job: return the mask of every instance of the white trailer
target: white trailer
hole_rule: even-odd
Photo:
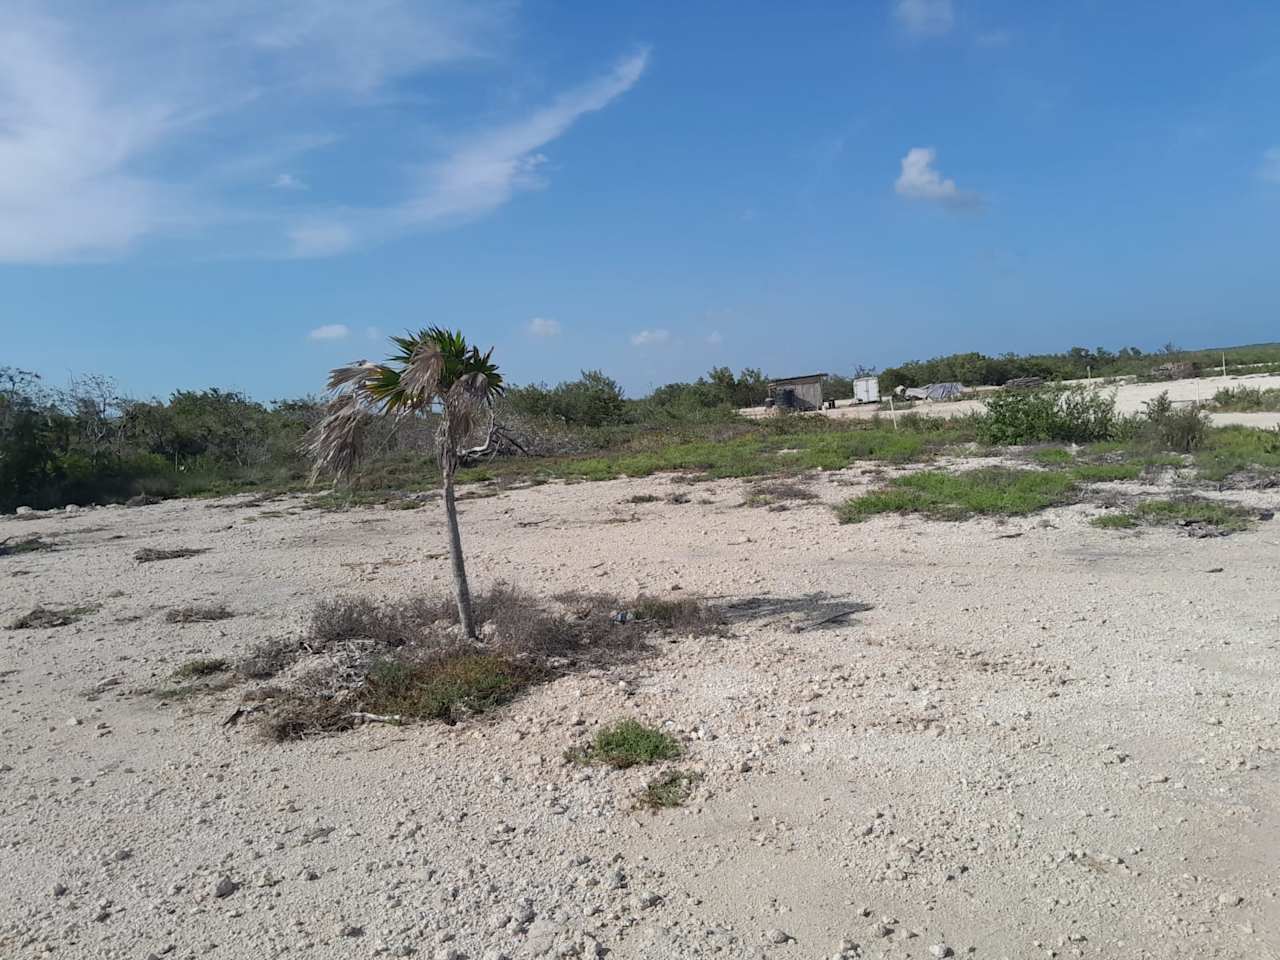
[[[866,376],[854,378],[854,403],[878,402],[880,398],[878,376]]]

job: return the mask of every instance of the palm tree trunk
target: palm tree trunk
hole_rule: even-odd
[[[456,466],[452,457],[447,457],[442,469],[443,493],[449,540],[449,552],[460,623],[464,637],[472,640],[477,639],[472,602],[461,543],[454,488],[454,473]]]

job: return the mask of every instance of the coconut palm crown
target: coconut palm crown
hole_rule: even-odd
[[[467,342],[462,332],[433,327],[392,339],[399,352],[380,364],[362,360],[332,370],[327,384],[331,395],[322,419],[308,434],[303,449],[313,462],[313,481],[328,470],[340,480],[349,478],[364,454],[364,427],[370,415],[410,416],[427,412],[439,404],[440,419],[436,441],[449,536],[450,555],[461,626],[465,635],[474,639],[476,635],[456,513],[454,478],[465,441],[474,434],[482,416],[488,412],[492,426],[493,403],[505,391],[502,376],[491,357],[492,349],[483,354]]]

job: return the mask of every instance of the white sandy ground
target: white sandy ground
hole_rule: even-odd
[[[570,589],[699,594],[730,602],[772,597],[774,610],[735,619],[729,637],[662,641],[653,659],[556,680],[490,717],[458,725],[372,726],[341,736],[277,747],[242,726],[222,728],[237,694],[162,706],[145,693],[192,656],[237,656],[261,638],[296,634],[314,599],[342,593],[395,598],[447,585],[437,504],[415,511],[300,512],[297,499],[256,506],[191,501],[0,523],[0,537],[41,532],[58,541],[58,551],[0,558],[0,623],[41,604],[101,603],[98,613],[64,629],[0,632],[0,956],[88,958],[521,958],[530,956],[884,958],[1277,958],[1280,940],[1280,519],[1228,538],[1197,540],[1175,531],[1111,532],[1086,525],[1099,508],[1083,504],[1009,522],[936,523],[892,516],[840,527],[828,505],[870,484],[879,471],[854,467],[813,482],[824,501],[777,513],[743,506],[743,482],[684,485],[667,478],[525,488],[463,504],[464,534],[478,585],[505,580],[543,596]],[[570,766],[561,755],[597,724],[626,715],[665,724],[706,777],[689,806],[656,816],[632,811],[632,797],[649,774]],[[226,600],[239,616],[217,624],[167,625],[161,615],[171,605]],[[137,548],[205,545],[212,551],[192,559],[136,565]],[[848,623],[796,631],[853,601],[874,606]],[[623,503],[637,492],[689,492],[692,503]],[[1278,490],[1231,495],[1256,507],[1280,507]]]
[[[1262,389],[1280,389],[1280,375],[1251,374],[1237,376],[1196,378],[1156,383],[1092,381],[1070,381],[1070,383],[1089,386],[1102,393],[1115,393],[1117,411],[1123,414],[1136,414],[1144,411],[1144,405],[1166,390],[1174,403],[1208,402],[1220,388],[1233,389],[1240,386]],[[920,415],[947,418],[982,412],[985,408],[980,398],[946,402],[921,401],[904,411]],[[1241,425],[1267,429],[1280,428],[1280,412],[1210,412],[1209,416],[1214,426]],[[836,418],[870,419],[878,416],[888,420],[891,413],[880,410],[876,404],[854,404],[850,401],[837,401],[837,408],[818,411],[823,415]],[[738,411],[743,415],[757,419],[772,412],[759,406]]]

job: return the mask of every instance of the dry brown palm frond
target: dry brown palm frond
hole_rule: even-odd
[[[367,415],[358,396],[353,391],[337,395],[327,403],[324,418],[305,435],[303,446],[304,452],[313,461],[312,482],[324,471],[329,471],[339,478],[349,477],[360,459],[364,448],[366,419]]]
[[[440,393],[440,376],[444,363],[444,357],[438,344],[433,340],[425,340],[418,346],[401,374],[400,383],[409,400],[408,406],[421,407],[430,403]]]
[[[454,446],[459,445],[474,432],[482,412],[489,408],[488,380],[482,373],[465,374],[458,378],[444,397],[444,414]]]
[[[360,382],[365,380],[378,369],[378,365],[366,360],[359,360],[344,366],[332,369],[327,385],[328,391],[337,391],[354,383],[358,389]]]

